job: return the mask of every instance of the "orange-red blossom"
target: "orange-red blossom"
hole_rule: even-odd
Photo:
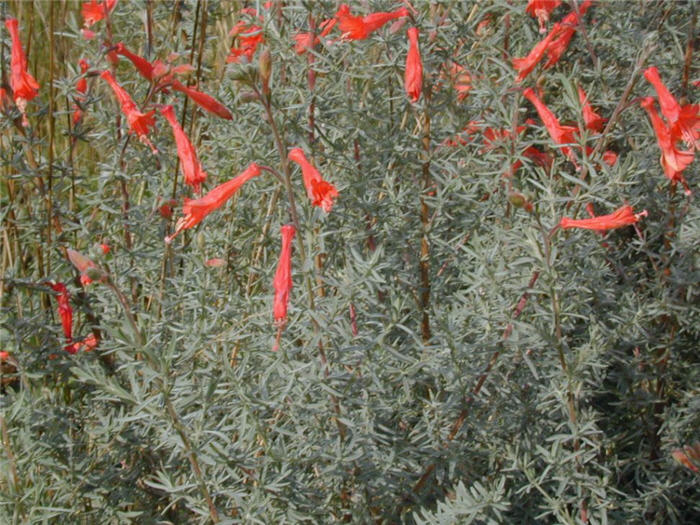
[[[700,104],[688,104],[681,106],[662,81],[656,67],[651,67],[644,71],[645,78],[653,85],[657,93],[662,114],[668,122],[670,132],[672,140],[682,140],[693,149],[700,149],[700,145],[698,142],[700,138]]]
[[[182,231],[193,227],[203,220],[208,214],[220,207],[241,188],[244,183],[260,174],[260,169],[257,164],[251,163],[247,169],[237,176],[230,180],[214,188],[204,196],[198,199],[185,199],[183,210],[184,216],[177,221],[175,231],[169,236],[165,237],[165,242],[169,243]]]
[[[646,110],[651,120],[657,139],[658,144],[661,150],[661,157],[660,161],[666,175],[674,184],[680,181],[686,189],[686,194],[691,194],[682,172],[694,159],[694,153],[691,151],[682,151],[677,148],[671,132],[657,112],[655,106],[653,97],[647,97],[641,100],[642,107]]]
[[[111,87],[127,119],[131,131],[139,136],[140,141],[149,146],[154,154],[158,151],[147,136],[150,131],[150,127],[155,126],[154,110],[144,113],[140,112],[129,94],[118,84],[110,71],[105,70],[100,75]]]
[[[579,100],[582,106],[582,110],[584,121],[586,128],[592,131],[602,132],[604,123],[607,119],[596,113],[592,107],[584,90],[578,85],[578,92]]]
[[[118,0],[105,0],[102,2],[97,2],[96,0],[92,0],[89,2],[83,3],[81,12],[84,20],[85,27],[90,27],[95,23],[105,18],[105,17],[115,6]]]
[[[183,175],[185,184],[192,186],[195,192],[200,193],[200,184],[206,180],[207,174],[202,167],[199,161],[194,147],[177,120],[172,106],[168,105],[161,108],[161,112],[171,126],[176,142],[178,157],[180,161],[180,169]]]
[[[526,10],[530,15],[537,18],[540,26],[540,33],[546,32],[545,25],[549,19],[550,13],[561,4],[561,0],[529,0]]]
[[[59,293],[56,297],[58,305],[58,313],[60,317],[65,338],[69,344],[72,340],[72,325],[73,311],[70,305],[70,295],[64,283],[59,282],[50,285],[52,289]]]
[[[207,94],[190,87],[184,85],[176,80],[172,80],[172,88],[184,94],[202,108],[220,117],[228,120],[232,120],[233,116],[229,110],[221,103],[213,97]]]
[[[633,224],[639,221],[641,217],[645,217],[648,214],[646,210],[635,214],[631,205],[624,205],[613,213],[586,219],[572,219],[567,217],[563,217],[558,226],[564,229],[573,228],[578,228],[601,231],[618,228]]]
[[[347,4],[342,4],[339,8],[336,14],[340,29],[342,33],[342,38],[352,40],[362,40],[368,38],[370,34],[380,28],[388,22],[395,19],[408,16],[410,12],[405,8],[401,8],[391,12],[377,12],[364,16],[353,16]]]
[[[407,55],[405,69],[405,91],[412,102],[416,102],[420,97],[422,89],[423,75],[423,69],[421,57],[419,49],[418,38],[418,28],[412,27],[407,30],[407,35],[409,42],[409,49]]]
[[[296,232],[295,226],[291,224],[281,226],[281,232],[282,242],[280,256],[277,268],[273,282],[275,293],[273,309],[273,315],[275,322],[279,325],[285,325],[287,318],[287,312],[289,300],[289,295],[293,285],[291,270],[291,264],[292,242]]]
[[[38,93],[39,85],[34,78],[27,70],[27,61],[21,43],[19,32],[18,21],[12,17],[5,20],[5,24],[10,34],[12,42],[11,55],[11,66],[10,83],[13,93],[14,100],[23,117],[22,123],[25,127],[29,125],[25,112],[27,102],[36,97]]]
[[[576,142],[574,136],[578,130],[577,127],[561,125],[556,117],[549,108],[545,105],[531,88],[524,89],[523,95],[535,106],[540,117],[553,140],[558,144],[562,145],[562,151],[571,161],[575,166],[577,165],[575,157],[570,147],[564,145]]]
[[[340,195],[334,185],[324,180],[316,168],[307,159],[302,149],[297,147],[292,149],[288,154],[288,159],[300,165],[302,171],[303,181],[309,198],[313,205],[320,207],[326,212],[330,212],[334,203],[334,199]]]

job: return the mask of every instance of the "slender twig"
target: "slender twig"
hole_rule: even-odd
[[[638,79],[641,71],[654,46],[648,44],[641,52],[636,62],[635,67],[629,79],[621,97],[598,140],[589,158],[597,158],[600,152],[605,146],[608,136],[617,123],[623,111],[628,107],[627,102],[632,90]],[[567,205],[567,210],[575,201],[577,196],[582,186],[578,183],[572,191],[572,199]],[[586,177],[588,172],[588,163],[582,165],[582,167],[578,178],[583,181]]]
[[[684,61],[684,65],[681,86],[681,97],[685,98],[688,94],[688,86],[690,78],[690,73],[693,61],[694,42],[697,37],[695,33],[695,28],[697,16],[697,2],[690,2],[692,13],[690,17],[690,21]]]
[[[485,369],[479,377],[471,391],[471,395],[466,401],[466,405],[462,410],[453,424],[449,433],[442,445],[445,449],[457,435],[461,429],[469,413],[469,410],[474,398],[480,393],[490,372],[495,365],[500,355],[501,351],[500,347],[493,352]],[[534,287],[540,275],[540,271],[534,271],[531,277],[526,290],[521,296],[513,311],[511,318],[513,320],[517,319],[521,314],[526,306],[529,295],[529,291]],[[413,486],[412,493],[417,494],[423,487],[436,467],[436,463],[431,463],[424,471],[420,478]],[[512,323],[509,323],[504,330],[502,338],[502,343],[508,339],[512,331]]]

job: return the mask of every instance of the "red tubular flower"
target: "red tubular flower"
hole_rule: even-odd
[[[573,228],[578,228],[601,231],[618,228],[633,224],[639,221],[641,217],[648,216],[646,209],[639,213],[635,214],[632,207],[628,205],[625,205],[620,208],[611,214],[599,216],[587,219],[579,219],[579,220],[563,217],[558,226],[564,229]]]
[[[289,224],[281,226],[282,245],[278,264],[273,283],[275,291],[273,314],[275,322],[278,326],[283,326],[286,322],[289,299],[289,295],[293,285],[291,270],[291,264],[292,242],[296,232],[294,225]]]
[[[23,116],[23,125],[28,127],[28,121],[25,112],[27,102],[36,97],[38,93],[39,85],[31,74],[27,70],[27,61],[21,43],[19,32],[18,21],[13,18],[8,18],[5,22],[6,27],[10,33],[12,42],[11,55],[11,69],[10,84],[13,92],[13,96],[15,103]]]
[[[79,79],[76,85],[76,89],[79,93],[84,94],[87,92],[87,81],[85,75],[89,68],[89,64],[83,59],[79,59],[79,65],[80,69],[83,76]]]
[[[687,183],[682,173],[685,168],[694,160],[694,153],[691,151],[681,151],[676,148],[671,132],[657,112],[652,97],[646,97],[641,102],[642,107],[646,110],[649,116],[657,138],[657,141],[662,153],[660,162],[664,170],[665,175],[674,183],[680,181],[686,189],[686,194],[690,193]]]
[[[172,128],[176,143],[178,156],[180,161],[180,169],[183,175],[185,183],[193,187],[196,193],[200,193],[200,184],[206,180],[207,174],[203,169],[197,157],[195,149],[177,120],[172,106],[168,105],[161,108],[161,112],[166,119],[170,124]]]
[[[231,48],[230,53],[226,60],[228,62],[238,63],[242,56],[246,57],[248,63],[252,62],[256,50],[259,45],[264,42],[262,27],[258,25],[241,20],[232,29],[228,35],[237,37],[238,45]],[[248,8],[241,11],[252,16],[257,16],[257,12],[253,9]]]
[[[334,185],[324,180],[316,168],[307,159],[302,149],[297,147],[292,149],[288,155],[288,159],[298,164],[302,170],[303,181],[309,198],[313,205],[320,207],[326,212],[330,212],[334,203],[334,199],[340,195]]]
[[[260,174],[260,169],[257,164],[251,163],[246,170],[234,178],[214,188],[204,196],[196,200],[185,198],[183,209],[185,216],[180,218],[177,222],[175,231],[169,236],[165,238],[165,243],[169,243],[182,231],[194,227],[210,213],[220,207],[241,188],[244,183]]]
[[[88,352],[93,350],[99,345],[99,341],[94,334],[90,334],[82,340],[66,346],[65,349],[68,353],[72,354],[76,354],[81,350]]]
[[[139,112],[136,105],[130,96],[116,81],[110,71],[105,70],[100,75],[111,87],[114,92],[123,112],[127,118],[130,130],[138,135],[141,141],[149,146],[154,154],[158,152],[147,136],[150,131],[150,127],[155,126],[154,110],[144,113]]]
[[[70,294],[64,284],[59,282],[51,285],[51,288],[59,294],[56,298],[58,305],[58,313],[61,319],[64,336],[69,344],[72,340],[72,327],[73,311],[70,305]]]
[[[119,42],[116,46],[115,51],[116,53],[125,57],[132,62],[142,76],[150,81],[154,81],[154,68],[153,64],[144,58],[133,53],[125,47],[123,43]]]
[[[543,103],[531,88],[524,89],[523,94],[536,108],[540,117],[553,140],[558,144],[563,145],[575,142],[574,135],[578,131],[576,127],[570,126],[564,126],[560,124],[558,120],[548,107]],[[562,151],[571,161],[575,165],[577,165],[575,157],[571,148],[567,146],[562,146]]]
[[[405,90],[412,102],[416,102],[420,97],[423,79],[423,70],[421,57],[418,42],[418,28],[412,27],[407,30],[407,34],[409,41],[409,49],[407,55],[405,69]]]
[[[548,56],[548,60],[544,66],[545,70],[556,64],[568,47],[571,40],[577,29],[580,19],[592,4],[592,0],[585,0],[579,7],[578,15],[575,10],[570,13],[562,20],[557,28],[556,35],[556,39],[551,42],[546,51]]]
[[[593,131],[602,132],[603,128],[603,125],[607,119],[602,117],[594,111],[584,90],[579,85],[578,90],[578,94],[582,109],[584,121],[587,129]]]
[[[513,66],[519,74],[516,78],[516,82],[520,82],[525,79],[541,60],[553,40],[557,35],[560,28],[560,24],[556,23],[547,36],[538,43],[533,48],[527,56],[522,58],[513,58],[512,61]]]
[[[198,105],[204,109],[220,117],[231,121],[233,117],[230,111],[221,103],[211,96],[207,94],[186,86],[176,80],[173,80],[172,87],[175,91],[181,92],[191,99]]]
[[[95,23],[105,18],[110,11],[114,8],[118,0],[106,0],[102,2],[97,2],[96,0],[92,0],[89,2],[83,3],[81,12],[84,20],[85,27],[90,27]]]
[[[526,10],[530,15],[537,18],[540,26],[540,33],[544,33],[546,31],[545,26],[549,19],[551,12],[561,4],[561,0],[529,0]]]
[[[662,113],[667,120],[673,140],[682,140],[691,147],[695,149],[700,149],[698,142],[700,138],[700,104],[689,104],[681,106],[662,81],[656,67],[651,67],[644,71],[645,78],[652,84],[657,93]]]
[[[80,94],[75,97],[76,101],[81,102],[85,100],[85,94],[87,91],[87,82],[85,75],[89,68],[89,64],[84,59],[80,59],[79,64],[82,76],[81,77],[76,84],[76,91]],[[74,127],[82,120],[83,112],[79,104],[75,104],[73,107],[74,110],[72,120]]]
[[[340,29],[342,32],[342,38],[352,40],[362,40],[368,38],[371,33],[380,28],[388,22],[395,19],[408,16],[410,12],[405,8],[401,8],[391,12],[380,12],[374,13],[364,16],[354,16],[350,14],[350,9],[346,4],[342,4],[339,8],[336,14]]]

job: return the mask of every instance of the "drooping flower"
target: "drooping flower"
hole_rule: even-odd
[[[335,15],[339,23],[339,27],[342,33],[342,38],[350,40],[362,40],[368,38],[370,34],[380,28],[388,22],[395,19],[408,16],[410,12],[405,8],[401,8],[391,12],[380,12],[374,13],[364,16],[353,16],[347,4],[342,4]]]
[[[70,305],[70,295],[64,283],[59,282],[50,285],[52,289],[59,293],[56,297],[58,305],[58,313],[61,320],[63,332],[67,342],[70,343],[72,340],[72,327],[73,311]]]
[[[161,108],[161,112],[172,128],[176,143],[178,156],[180,163],[180,169],[183,175],[185,183],[193,187],[196,193],[200,193],[200,184],[206,180],[207,174],[202,167],[197,157],[195,149],[177,120],[172,106],[168,105]]]
[[[602,132],[604,123],[608,120],[595,112],[592,107],[584,90],[578,85],[578,94],[582,109],[583,116],[586,128],[592,131]]]
[[[172,88],[184,94],[202,108],[220,117],[231,121],[233,117],[230,111],[221,103],[211,96],[195,89],[184,85],[176,80],[172,80]]]
[[[80,58],[79,62],[79,66],[81,71],[81,77],[76,84],[76,90],[80,93],[84,95],[87,91],[87,81],[85,75],[89,69],[89,65],[86,60]]]
[[[560,28],[560,24],[556,23],[548,34],[548,35],[535,45],[526,57],[512,59],[513,68],[519,73],[516,78],[516,82],[522,82],[534,69],[543,57],[551,43],[557,35]]]
[[[66,251],[68,257],[70,261],[81,274],[80,279],[82,285],[86,286],[93,282],[94,279],[104,280],[104,273],[92,260],[78,252],[69,248]]]
[[[237,176],[230,180],[214,188],[204,196],[198,199],[191,199],[185,198],[183,209],[184,216],[177,221],[175,231],[169,236],[165,238],[165,243],[169,243],[182,231],[194,227],[210,213],[220,207],[241,188],[244,183],[260,174],[260,169],[257,164],[251,163],[247,169]]]
[[[275,322],[279,325],[285,325],[287,318],[287,314],[289,299],[289,295],[293,285],[291,271],[291,264],[292,242],[296,232],[294,225],[288,224],[281,226],[281,234],[282,240],[280,256],[273,283],[275,292],[273,311],[273,315]]]
[[[576,159],[570,147],[565,145],[575,142],[575,135],[578,131],[576,127],[561,125],[558,120],[552,112],[539,98],[531,88],[524,89],[523,95],[535,106],[540,117],[553,140],[558,144],[562,145],[562,152],[577,166]]]
[[[11,53],[11,68],[10,85],[12,89],[15,103],[22,114],[23,118],[22,123],[25,127],[29,125],[25,112],[27,103],[38,95],[39,85],[34,78],[27,70],[27,61],[20,41],[18,21],[14,18],[9,18],[5,20],[5,25],[10,33],[12,42]]]
[[[144,58],[131,52],[122,42],[116,44],[114,52],[125,57],[134,65],[143,77],[150,81],[154,81],[154,68],[153,64]]]
[[[118,0],[105,0],[102,2],[97,2],[97,0],[92,0],[89,2],[83,3],[81,12],[83,17],[85,27],[89,27],[106,17],[109,12],[114,8]]]
[[[567,217],[563,217],[558,226],[564,229],[573,228],[579,228],[599,231],[603,231],[622,227],[636,223],[643,217],[648,215],[646,210],[635,214],[632,207],[628,205],[624,205],[611,214],[594,217],[586,219],[572,219]]]
[[[407,55],[405,67],[405,89],[407,94],[411,101],[416,102],[420,97],[423,79],[423,70],[421,57],[418,42],[418,28],[412,27],[407,30],[407,34],[409,41],[409,49]]]
[[[544,33],[546,31],[545,24],[548,22],[551,12],[561,4],[561,0],[529,0],[526,10],[530,15],[538,19],[540,29],[540,33]]]
[[[578,14],[575,10],[569,13],[556,27],[556,38],[550,42],[546,50],[548,59],[543,68],[548,69],[556,64],[568,47],[570,42],[576,31],[580,22],[580,16],[583,16],[592,4],[592,0],[587,0],[580,4]]]
[[[303,181],[309,198],[313,205],[320,207],[326,212],[330,212],[334,203],[334,199],[340,195],[334,185],[324,180],[316,168],[307,159],[302,149],[297,147],[292,149],[288,154],[288,159],[298,164],[302,170]]]
[[[645,78],[652,84],[656,91],[663,116],[667,119],[671,134],[673,140],[682,140],[692,148],[696,149],[700,149],[698,142],[700,138],[700,104],[688,104],[681,106],[662,81],[656,67],[650,67],[644,71]]]
[[[73,125],[75,126],[82,120],[83,112],[80,103],[85,100],[85,94],[87,91],[87,82],[85,75],[89,68],[89,64],[84,59],[80,59],[79,64],[82,76],[81,77],[76,84],[76,91],[80,94],[75,97],[76,103],[73,107],[74,110],[72,120]]]
[[[131,131],[139,136],[140,141],[149,146],[154,154],[158,151],[148,138],[149,128],[155,126],[154,110],[144,113],[140,112],[130,96],[116,81],[110,71],[105,70],[100,75],[111,87],[127,119]]]
[[[665,175],[674,183],[681,182],[686,189],[686,194],[691,193],[682,172],[694,160],[694,153],[691,151],[682,151],[677,149],[675,142],[670,131],[656,110],[653,97],[647,97],[641,100],[642,107],[646,110],[649,116],[657,138],[657,142],[661,150],[661,164],[664,170]]]

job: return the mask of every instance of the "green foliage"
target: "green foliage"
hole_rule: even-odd
[[[670,185],[659,162],[659,145],[638,97],[656,95],[641,73],[654,64],[673,94],[697,102],[697,61],[684,58],[697,18],[695,2],[596,2],[555,68],[538,67],[519,85],[510,59],[525,56],[542,37],[521,1],[414,3],[417,13],[396,31],[389,24],[362,41],[342,41],[337,28],[307,55],[294,53],[294,35],[335,15],[336,2],[284,2],[266,10],[262,2],[121,0],[106,21],[96,22],[94,41],[81,38],[80,3],[3,2],[2,15],[18,17],[29,64],[42,89],[28,107],[29,128],[22,127],[18,110],[9,106],[0,117],[0,265],[0,350],[10,353],[0,372],[0,522],[141,523],[561,523],[692,523],[700,519],[697,473],[673,460],[672,451],[700,442],[697,257],[700,235],[697,199]],[[80,125],[71,122],[81,57],[95,74],[110,67],[105,55],[112,40],[151,60],[179,52],[174,64],[192,63],[196,71],[180,79],[214,96],[234,113],[233,121],[219,119],[173,91],[156,93],[124,58],[112,71],[138,105],[173,104],[208,176],[205,192],[233,177],[254,161],[273,169],[245,184],[231,201],[165,245],[191,189],[183,185],[171,129],[161,117],[150,137],[160,152],[155,156],[132,135],[108,85],[90,73]],[[562,123],[582,126],[579,84],[599,114],[614,120],[605,134],[584,131],[574,149],[582,169],[577,170],[552,140],[521,88],[542,87],[542,98]],[[272,282],[279,253],[279,224],[292,222],[299,215],[289,316],[276,353]],[[290,147],[300,147],[341,194],[329,214],[310,204],[297,166],[284,160]],[[563,216],[583,218],[589,202],[601,216],[627,203],[649,214],[635,225],[601,234],[586,229],[552,230]],[[257,8],[265,41],[250,64],[226,62],[235,22],[257,20],[240,12],[243,7]],[[405,30],[413,23],[419,28],[424,72],[423,96],[413,105],[404,94]],[[71,294],[74,341],[97,334],[98,349],[68,354],[49,280],[66,283]],[[83,288],[64,251],[72,247],[93,260],[109,277]],[[472,78],[468,96],[460,97],[449,74],[452,64],[462,65]],[[270,95],[265,94],[256,62],[263,48],[271,51]],[[352,4],[353,14],[395,9],[400,5],[378,0]],[[553,165],[544,168],[523,153],[532,145],[550,154]],[[10,39],[3,25],[3,87],[8,87]],[[512,132],[484,146],[485,128]],[[697,170],[693,164],[684,172],[692,189],[697,187]],[[566,2],[551,15],[559,21],[577,2]],[[163,217],[159,209],[174,197],[174,217]],[[612,167],[601,160],[606,149],[619,154]],[[484,123],[476,134],[462,131],[471,120]],[[289,167],[294,203],[283,183]],[[521,133],[512,133],[530,117],[534,121]]]

